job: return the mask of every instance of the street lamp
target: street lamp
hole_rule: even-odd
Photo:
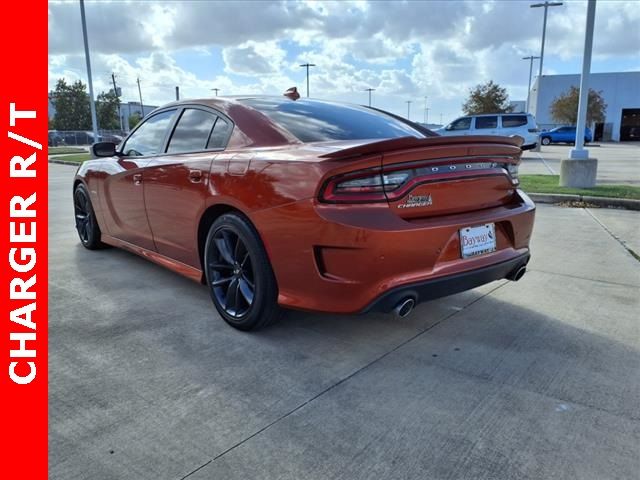
[[[366,88],[368,89],[363,90],[368,92],[368,96],[369,100],[368,102],[368,106],[371,107],[372,102],[371,101],[372,95],[372,91],[376,91],[375,90],[374,88]]]
[[[407,101],[406,100],[407,106],[407,119],[410,120],[410,106],[412,102],[411,100]]]
[[[306,64],[301,64],[300,67],[305,67],[306,69],[306,75],[307,93],[307,97],[309,97],[309,69],[310,67],[314,67],[317,65],[309,63],[304,63]]]
[[[210,90],[215,91],[215,95],[216,97],[218,96],[218,92],[221,90],[218,88],[213,88]]]
[[[561,159],[560,170],[560,186],[578,188],[592,188],[596,183],[598,159],[589,157],[589,151],[584,148],[584,139],[587,109],[592,50],[596,4],[596,0],[588,0],[583,59],[580,81],[580,87],[576,129],[575,147],[570,152],[569,158]]]
[[[95,141],[98,142],[98,126],[97,119],[92,80],[91,66],[86,23],[84,3],[84,0],[80,0],[81,20],[83,35],[85,55],[90,102],[90,107],[93,133]]]
[[[561,6],[564,2],[553,2],[545,1],[544,3],[532,4],[529,8],[536,8],[543,7],[544,9],[543,25],[541,50],[540,55],[539,72],[538,76],[540,77],[542,76],[543,62],[544,54],[545,38],[546,34],[547,12],[549,7]]]
[[[530,60],[530,66],[528,82],[527,96],[526,105],[526,110],[525,108],[526,113],[529,113],[530,95],[531,86],[532,74],[532,69],[533,61],[536,59],[540,59],[540,57],[538,56],[527,56],[529,57],[524,57],[521,59],[526,60]]]
[[[424,119],[424,123],[427,124],[428,122],[428,116],[427,99],[429,97],[425,96],[424,97],[425,102],[424,107],[424,113],[425,111]]]

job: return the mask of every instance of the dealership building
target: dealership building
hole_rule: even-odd
[[[589,87],[594,90],[600,92],[607,106],[604,122],[591,125],[596,140],[627,141],[631,140],[640,141],[640,71],[630,72],[593,73],[589,77]],[[580,87],[580,74],[571,74],[569,75],[545,75],[537,77],[530,93],[530,112],[535,116],[539,127],[543,129],[549,129],[560,125],[553,120],[550,113],[550,106],[555,98],[568,91],[571,86]]]

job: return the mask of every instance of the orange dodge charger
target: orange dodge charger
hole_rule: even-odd
[[[174,102],[151,112],[119,146],[103,141],[92,146],[94,158],[80,166],[73,183],[76,228],[83,246],[92,250],[108,244],[126,249],[207,285],[217,312],[231,325],[244,331],[265,326],[276,318],[281,307],[340,313],[356,313],[379,310],[406,316],[416,303],[466,290],[499,279],[517,280],[525,273],[536,206],[518,187],[517,169],[521,154],[519,138],[487,136],[443,137],[409,121],[376,109],[340,103],[286,97],[246,96]]]

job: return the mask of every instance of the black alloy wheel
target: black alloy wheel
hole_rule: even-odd
[[[216,308],[225,321],[234,327],[243,330],[250,330],[266,326],[278,317],[279,310],[277,303],[277,289],[274,275],[259,237],[249,222],[242,216],[235,214],[224,214],[216,220],[209,231],[205,247],[205,273],[211,296]]]
[[[96,220],[95,215],[88,192],[83,184],[79,184],[74,191],[74,202],[75,224],[81,243],[85,248],[93,250],[105,246],[101,241],[101,232]]]

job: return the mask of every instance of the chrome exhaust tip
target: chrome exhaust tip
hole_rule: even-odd
[[[411,297],[407,297],[399,302],[393,309],[394,315],[398,318],[404,318],[408,316],[414,308],[415,304],[415,300]]]
[[[526,272],[526,266],[522,265],[510,273],[507,277],[509,280],[513,281],[517,281],[521,279],[523,277]]]

